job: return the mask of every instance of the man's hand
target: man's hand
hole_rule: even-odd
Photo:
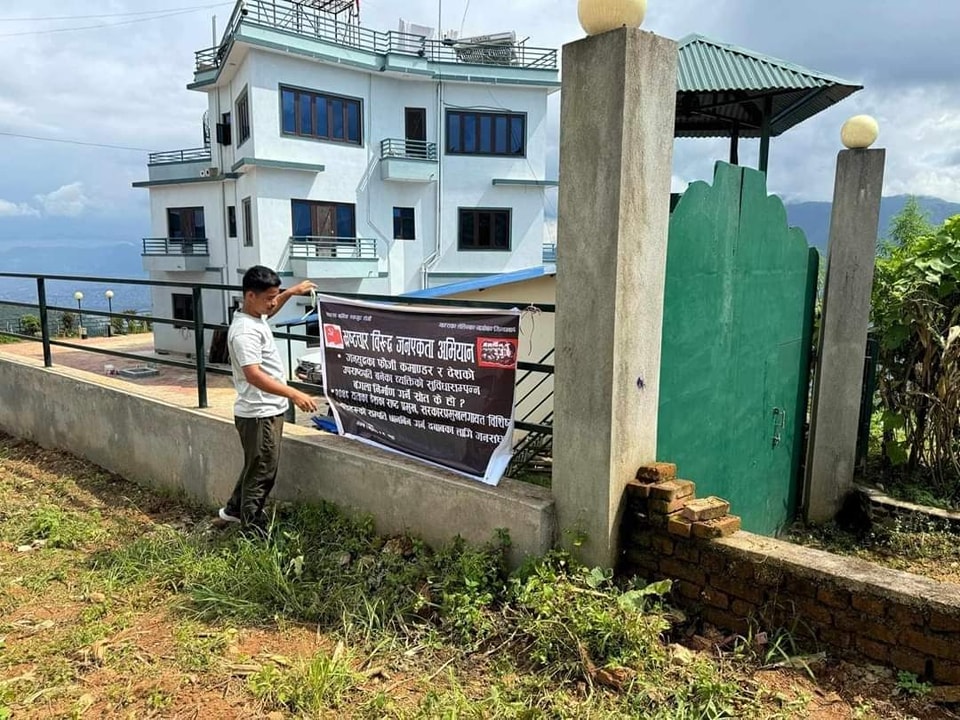
[[[290,294],[295,295],[309,295],[312,291],[317,290],[317,285],[311,281],[306,280],[289,289]]]
[[[310,396],[302,392],[295,390],[293,390],[290,397],[298,409],[304,412],[318,412],[318,407],[316,401]]]

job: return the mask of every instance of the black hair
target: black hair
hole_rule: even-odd
[[[281,280],[275,271],[262,265],[257,265],[249,268],[243,276],[242,289],[244,294],[251,291],[257,294],[263,293],[272,288],[279,288],[281,284]]]

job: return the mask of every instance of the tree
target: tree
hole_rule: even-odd
[[[61,333],[64,336],[68,336],[72,335],[77,318],[75,314],[71,312],[63,312],[60,317]]]
[[[960,495],[960,375],[960,215],[950,218],[939,228],[932,227],[913,200],[891,223],[891,241],[883,246],[877,264],[872,309],[873,322],[880,344],[878,385],[883,409],[884,455],[893,465],[906,465],[907,472],[913,475],[919,470],[928,470],[934,485],[932,489],[943,497]]]
[[[21,333],[28,335],[38,335],[41,331],[41,323],[40,318],[35,315],[27,314],[20,317],[19,322]]]

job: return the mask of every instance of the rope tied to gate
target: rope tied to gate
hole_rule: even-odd
[[[520,331],[521,336],[527,336],[528,333],[524,331],[523,326],[524,320],[530,318],[530,325],[528,340],[529,342],[529,348],[528,355],[533,355],[534,348],[533,343],[533,339],[536,329],[536,318],[542,314],[542,309],[532,304],[521,310]]]

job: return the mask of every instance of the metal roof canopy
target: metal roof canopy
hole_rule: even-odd
[[[860,90],[864,86],[759,53],[694,34],[679,40],[678,86],[675,137],[731,137],[730,162],[738,165],[738,142],[740,138],[761,138],[759,170],[767,171],[770,138],[777,136]]]

